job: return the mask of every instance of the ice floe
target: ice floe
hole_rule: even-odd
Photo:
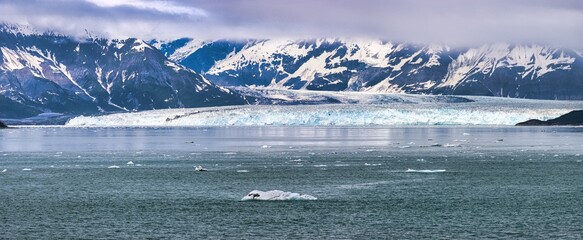
[[[411,169],[407,169],[406,172],[411,173],[439,173],[446,172],[446,170],[444,169],[428,170],[419,170]]]
[[[257,200],[269,201],[276,200],[274,201],[281,200],[317,200],[316,197],[310,195],[297,193],[287,192],[279,190],[263,191],[257,190],[253,190],[248,194],[241,199],[242,201]]]
[[[203,166],[198,165],[200,166],[195,167],[195,171],[203,172],[204,171],[209,171],[207,169],[202,167]]]

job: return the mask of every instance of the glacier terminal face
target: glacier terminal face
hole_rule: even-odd
[[[530,100],[486,97],[464,97],[472,101],[451,103],[450,99],[439,96],[411,96],[408,102],[394,102],[383,104],[335,104],[313,105],[269,105],[200,108],[194,109],[178,109],[158,110],[130,113],[113,114],[101,116],[81,116],[72,119],[65,125],[71,127],[192,127],[215,126],[400,126],[423,125],[493,125],[508,126],[534,118],[544,120],[557,117],[574,109],[583,108],[583,102],[567,101]],[[389,95],[395,98],[402,98],[408,95]]]

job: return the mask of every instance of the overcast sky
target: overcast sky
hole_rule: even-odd
[[[74,35],[83,34],[85,29],[99,36],[123,38],[128,37],[170,39],[181,37],[191,37],[199,39],[234,38],[261,38],[372,37],[398,41],[431,42],[453,44],[477,44],[489,42],[526,42],[549,43],[559,45],[583,45],[583,0],[577,0],[181,0],[0,0],[0,21],[28,25],[40,30],[52,30]]]

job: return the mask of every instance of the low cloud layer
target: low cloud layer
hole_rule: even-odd
[[[28,25],[41,30],[53,30],[73,35],[83,34],[86,30],[100,36],[123,38],[128,37],[168,39],[187,37],[202,39],[231,38],[260,38],[371,37],[399,41],[447,43],[453,45],[472,45],[491,42],[529,42],[569,46],[583,46],[583,0],[422,0],[293,0],[192,0],[188,1],[166,0],[0,0],[0,21]]]

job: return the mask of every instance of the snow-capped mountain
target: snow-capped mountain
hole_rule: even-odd
[[[181,39],[176,41],[153,43],[158,47],[172,60],[200,72],[208,79],[218,84],[228,86],[248,86],[252,85],[276,88],[335,91],[353,91],[399,93],[450,94],[478,95],[544,99],[583,99],[583,53],[574,50],[554,48],[535,44],[525,45],[495,44],[469,48],[451,48],[441,45],[427,45],[400,43],[376,40],[333,39],[291,40],[286,39],[234,41],[225,40],[204,42],[187,39]]]
[[[187,107],[217,106],[247,103],[244,98],[224,88],[217,86],[193,71],[169,60],[157,49],[139,39],[112,40],[97,38],[77,39],[52,33],[37,33],[31,30],[12,25],[2,25],[0,29],[0,118],[15,118],[32,116],[44,112],[55,112],[71,114],[88,114],[115,111],[127,111]]]

